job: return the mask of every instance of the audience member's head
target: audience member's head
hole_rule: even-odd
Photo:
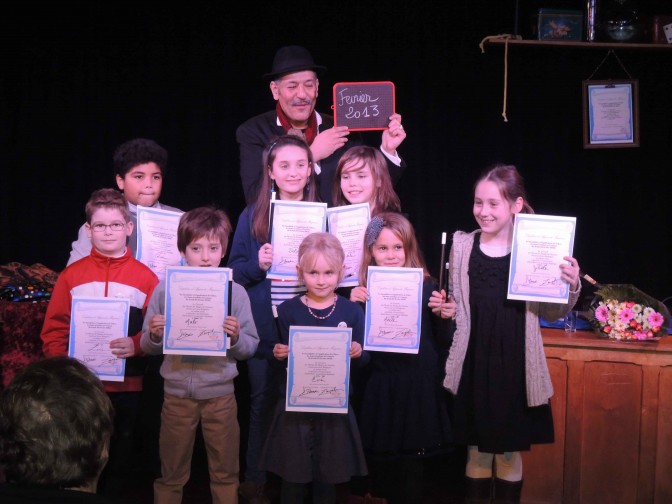
[[[56,488],[95,491],[98,478],[107,460],[109,442],[113,427],[113,407],[98,378],[77,360],[65,357],[58,357],[35,362],[25,367],[3,392],[0,401],[0,462],[4,467],[7,482],[28,485],[39,485]]]

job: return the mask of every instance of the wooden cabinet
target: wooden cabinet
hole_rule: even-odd
[[[527,503],[624,503],[672,503],[672,371],[672,337],[649,343],[622,343],[601,339],[588,332],[578,332],[571,336],[558,329],[543,329],[544,345],[555,392],[552,402],[556,439],[553,445],[534,445],[532,450],[523,454],[525,481],[522,500]]]

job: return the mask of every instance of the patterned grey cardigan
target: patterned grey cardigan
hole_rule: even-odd
[[[452,393],[457,394],[471,331],[468,266],[470,254],[477,231],[469,233],[458,231],[453,235],[453,243],[450,254],[450,278],[453,296],[457,303],[455,323],[456,327],[450,352],[446,364],[446,374],[443,386]],[[572,309],[579,297],[580,285],[576,292],[570,291],[568,304],[526,302],[526,330],[525,339],[526,353],[525,357],[526,373],[527,403],[530,407],[546,404],[553,394],[553,389],[545,357],[539,319],[539,314],[548,320],[555,320],[563,316]]]

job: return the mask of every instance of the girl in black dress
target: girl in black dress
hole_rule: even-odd
[[[436,282],[430,277],[419,249],[412,224],[399,213],[385,212],[373,217],[367,228],[358,286],[351,292],[351,300],[364,303],[368,300],[367,271],[369,266],[402,267],[422,268],[423,272],[421,330],[418,354],[371,351],[371,372],[366,385],[361,410],[361,424],[362,439],[371,469],[372,493],[377,496],[386,497],[390,503],[423,502],[422,491],[424,460],[433,455],[444,453],[452,447],[446,393],[442,386],[442,368],[446,352],[439,338],[439,318],[433,315],[428,303],[431,294],[437,287]]]
[[[554,393],[545,357],[539,322],[539,314],[548,320],[558,319],[573,308],[580,291],[578,260],[568,256],[552,273],[568,285],[568,304],[507,300],[509,268],[514,226],[514,216],[519,213],[534,213],[527,202],[521,176],[514,166],[497,165],[482,176],[475,186],[473,213],[480,229],[471,233],[455,232],[450,255],[450,282],[453,297],[446,298],[446,292],[434,292],[430,302],[434,311],[442,316],[455,318],[455,331],[446,367],[445,387],[454,394],[453,429],[456,443],[469,446],[466,470],[467,502],[491,502],[494,465],[494,498],[496,502],[519,502],[522,485],[522,462],[520,451],[530,449],[531,444],[554,442],[553,423],[549,400]]]

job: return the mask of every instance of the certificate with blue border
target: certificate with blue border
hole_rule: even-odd
[[[165,306],[166,324],[164,331],[163,348],[164,354],[210,356],[225,356],[229,340],[223,328],[224,321],[231,310],[231,295],[233,271],[229,268],[175,266],[166,268]]]
[[[270,242],[273,248],[272,264],[267,273],[267,277],[273,279],[294,280],[298,279],[296,267],[298,260],[298,248],[305,237],[313,232],[326,232],[326,215],[327,207],[326,203],[296,201],[272,200],[270,215]]]
[[[366,306],[364,350],[414,354],[418,354],[421,332],[422,306],[422,294],[424,275],[423,268],[389,267],[369,266],[367,276],[367,288],[369,297]]]
[[[608,80],[589,80],[583,81],[583,126],[584,148],[640,147],[639,128],[638,79],[610,79]]]
[[[349,402],[350,360],[350,349],[352,337],[352,328],[315,327],[309,326],[289,326],[289,345],[287,385],[285,411],[335,413],[343,414],[348,412]]]
[[[127,299],[87,297],[74,296],[72,300],[68,355],[81,361],[95,374],[103,381],[124,382],[125,359],[120,359],[113,354],[110,348],[110,341],[127,336],[130,308],[130,301]]]
[[[177,246],[177,231],[182,212],[171,211],[150,207],[137,206],[137,236],[136,259],[150,268],[161,281],[165,278],[165,271],[167,266],[182,265],[182,258]]]
[[[370,211],[368,203],[328,208],[327,213],[328,232],[338,238],[343,248],[345,255],[344,279],[338,284],[342,287],[355,286],[359,284],[358,278],[363,250],[363,244],[365,232],[370,219]]]
[[[561,279],[560,264],[566,263],[564,256],[572,256],[576,224],[576,217],[571,217],[531,214],[516,214],[514,226],[507,294],[507,299],[556,303],[567,303],[569,295],[569,284]]]

